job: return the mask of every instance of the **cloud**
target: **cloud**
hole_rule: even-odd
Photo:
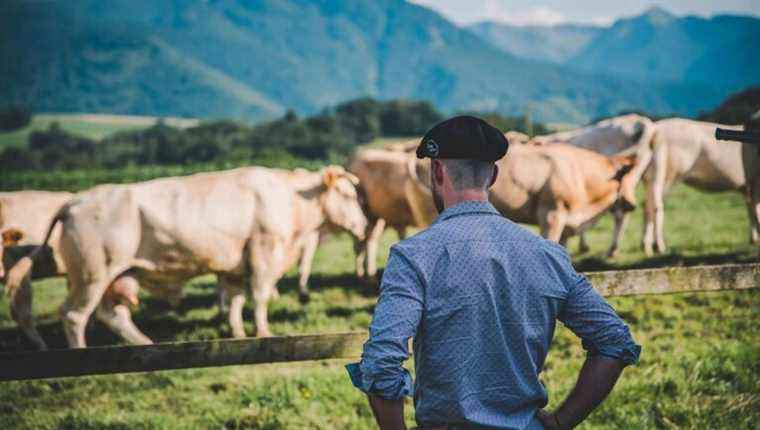
[[[506,23],[514,25],[555,25],[569,21],[567,17],[558,10],[545,5],[518,6],[515,2],[509,2],[505,0],[470,0],[466,1],[448,0],[408,0],[411,2],[435,9],[443,13],[460,25],[478,21],[493,21]]]
[[[547,25],[545,26],[555,25],[566,22],[567,18],[563,14],[556,10],[545,6],[536,6],[526,10],[516,11],[512,11],[501,9],[501,13],[495,8],[492,15],[489,13],[491,20],[499,21],[514,25]],[[492,0],[491,3],[496,2],[495,0]]]

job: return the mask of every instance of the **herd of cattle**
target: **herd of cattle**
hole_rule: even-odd
[[[357,276],[375,276],[378,242],[386,226],[396,229],[402,239],[409,227],[420,228],[429,225],[437,215],[429,192],[429,161],[415,158],[416,140],[379,149],[360,149],[347,168],[332,165],[319,172],[251,167],[119,185],[102,185],[80,193],[29,191],[0,193],[0,278],[5,284],[13,318],[25,334],[41,350],[47,346],[35,327],[32,312],[31,279],[66,275],[69,293],[59,309],[69,347],[86,347],[85,328],[92,313],[118,335],[134,345],[152,343],[133,323],[129,309],[138,303],[139,287],[178,306],[185,281],[207,272],[216,274],[223,304],[229,304],[228,319],[234,337],[245,337],[242,316],[247,287],[253,300],[256,336],[268,336],[267,303],[277,293],[276,284],[286,271],[300,260],[299,292],[305,300],[311,263],[322,236],[333,231],[348,231],[355,240]],[[587,249],[582,233],[606,213],[612,213],[616,224],[608,256],[616,253],[629,213],[636,207],[635,188],[640,181],[646,186],[645,227],[642,244],[647,254],[664,251],[664,196],[678,182],[709,191],[736,190],[745,194],[750,221],[750,242],[760,244],[760,157],[756,148],[737,142],[717,142],[713,136],[717,125],[678,118],[655,122],[634,114],[612,118],[584,128],[533,138],[514,132],[506,133],[511,145],[507,156],[498,162],[501,174],[491,191],[490,200],[503,215],[516,222],[538,225],[542,236],[564,244],[569,236],[580,235],[582,252]]]

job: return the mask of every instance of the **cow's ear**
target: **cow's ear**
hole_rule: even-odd
[[[329,188],[333,187],[341,176],[345,174],[345,170],[341,167],[337,166],[329,166],[324,169],[323,176],[323,181],[326,187]]]
[[[6,230],[2,232],[2,242],[3,246],[7,247],[17,245],[24,236],[23,232],[15,228],[11,228]]]

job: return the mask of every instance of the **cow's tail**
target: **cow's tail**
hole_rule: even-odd
[[[22,285],[24,279],[30,275],[33,267],[34,261],[37,256],[49,242],[53,229],[58,222],[64,220],[67,212],[68,205],[64,205],[56,214],[50,223],[44,239],[42,243],[34,248],[30,253],[22,258],[9,270],[5,283],[5,294],[9,297],[13,297],[18,288]]]

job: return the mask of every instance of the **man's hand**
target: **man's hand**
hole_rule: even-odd
[[[536,417],[541,423],[545,430],[561,430],[558,419],[555,414],[546,411],[542,409],[537,412]]]
[[[403,399],[395,400],[388,400],[369,394],[369,402],[376,419],[378,425],[381,430],[406,430],[406,427],[404,419]]]

